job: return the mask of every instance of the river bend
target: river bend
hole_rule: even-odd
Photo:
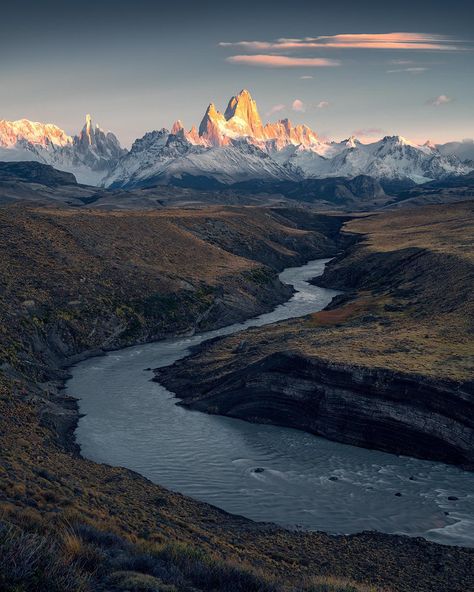
[[[189,354],[190,347],[210,338],[322,310],[338,292],[310,285],[307,280],[322,274],[326,260],[317,260],[297,268],[288,268],[280,274],[281,280],[294,286],[296,292],[288,302],[278,306],[271,312],[238,324],[193,336],[172,339],[124,349],[86,360],[72,368],[72,377],[67,384],[68,393],[79,398],[81,418],[75,435],[84,456],[98,462],[127,467],[168,488],[257,521],[271,521],[287,527],[326,531],[330,533],[352,533],[369,530],[418,536],[441,543],[474,547],[474,474],[440,463],[407,458],[332,442],[297,430],[273,426],[252,424],[239,420],[192,411],[176,405],[176,398],[161,385],[151,381],[152,375],[145,368],[164,367]]]

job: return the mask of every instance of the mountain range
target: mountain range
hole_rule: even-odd
[[[474,142],[468,141],[435,145],[429,142],[419,145],[400,136],[388,136],[366,145],[353,136],[342,142],[332,142],[321,139],[315,131],[305,125],[294,125],[287,119],[263,124],[256,103],[246,89],[237,95],[232,97],[223,114],[212,102],[208,107],[199,126],[186,130],[178,119],[169,130],[151,131],[135,141],[130,150],[122,148],[116,136],[94,124],[88,114],[82,132],[72,137],[55,125],[32,122],[26,119],[11,121],[0,120],[0,160],[11,161],[31,160],[49,164],[60,170],[73,173],[80,183],[115,188],[130,188],[169,185],[206,189],[240,186],[260,189],[277,184],[301,183],[311,179],[342,178],[350,179],[363,175],[376,179],[385,187],[395,184],[408,186],[464,175],[474,169]]]

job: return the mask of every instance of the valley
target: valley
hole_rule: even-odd
[[[373,218],[356,218],[335,214],[319,214],[286,205],[274,208],[221,206],[147,211],[101,211],[85,208],[41,206],[22,201],[0,208],[3,251],[1,286],[2,303],[0,428],[2,435],[0,508],[1,512],[0,544],[5,549],[31,539],[56,550],[55,579],[48,578],[50,590],[61,590],[59,575],[97,586],[107,585],[113,590],[123,571],[184,590],[190,586],[203,591],[218,584],[220,590],[260,590],[313,590],[330,581],[341,591],[389,588],[400,592],[411,591],[414,580],[421,592],[448,589],[463,592],[472,584],[472,550],[443,546],[420,539],[373,533],[333,536],[322,533],[291,532],[270,524],[257,524],[166,489],[127,469],[98,464],[81,457],[72,436],[79,418],[77,402],[62,390],[70,364],[104,351],[222,327],[268,311],[291,296],[292,290],[278,280],[278,271],[313,259],[337,257],[333,265],[342,265],[342,252],[358,254],[355,226],[370,224]],[[331,312],[250,330],[250,344],[263,332],[278,333],[260,351],[282,344],[287,326],[303,324],[302,337]],[[226,341],[217,341],[203,352],[202,368],[192,376],[196,389],[200,389],[215,352]],[[244,345],[238,362],[245,364],[256,351]],[[445,232],[457,235],[454,209]],[[351,360],[357,350],[349,348],[339,354]],[[452,335],[443,344],[439,337],[439,352],[449,346]],[[462,324],[456,323],[452,332],[461,337]],[[421,208],[419,216],[434,217]],[[353,267],[364,269],[362,262],[355,261]],[[462,358],[457,371],[462,381]],[[340,232],[345,223],[351,232]],[[46,554],[40,561],[52,561]]]
[[[24,0],[4,3],[0,27],[0,592],[474,592],[474,37],[468,1],[330,2],[200,2]]]
[[[317,284],[345,291],[324,311],[217,340],[191,356],[158,373],[158,380],[181,398],[187,407],[249,420],[295,427],[339,441],[396,453],[458,464],[472,470],[474,427],[472,423],[473,362],[473,301],[470,287],[474,281],[474,270],[472,261],[473,207],[470,201],[449,206],[424,208],[353,219],[344,228],[346,233],[358,237],[353,245],[329,264]]]

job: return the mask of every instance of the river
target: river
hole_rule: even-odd
[[[352,533],[368,530],[419,536],[439,543],[474,547],[474,474],[445,464],[408,458],[332,442],[297,430],[273,426],[253,424],[230,418],[204,414],[177,406],[175,396],[159,384],[151,381],[152,375],[146,368],[164,367],[189,354],[189,347],[211,338],[317,311],[325,307],[338,292],[313,286],[306,281],[322,274],[326,260],[317,260],[297,268],[288,268],[280,274],[281,280],[294,286],[296,292],[289,301],[270,312],[248,321],[194,336],[178,338],[127,348],[83,361],[71,369],[72,377],[67,384],[68,393],[79,398],[81,418],[75,435],[84,456],[98,462],[127,467],[168,488],[257,521],[270,521],[286,527],[340,533]]]

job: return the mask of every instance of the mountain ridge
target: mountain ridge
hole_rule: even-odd
[[[230,186],[240,182],[281,181],[345,177],[349,179],[362,175],[370,176],[379,181],[386,180],[401,183],[413,182],[417,184],[468,174],[474,167],[470,142],[435,145],[430,142],[419,145],[401,136],[388,136],[366,145],[354,136],[340,142],[323,140],[306,124],[293,125],[289,119],[281,119],[273,123],[263,123],[256,103],[248,90],[244,89],[229,100],[224,113],[220,112],[213,102],[209,104],[199,125],[186,130],[180,119],[170,129],[149,132],[134,142],[130,150],[122,148],[116,136],[94,125],[89,114],[81,133],[71,136],[53,124],[44,124],[24,119],[12,122],[0,119],[0,159],[10,161],[36,160],[74,174],[80,183],[116,188],[149,187],[177,182],[182,185],[188,180],[192,187],[197,181],[211,188],[217,185]]]

